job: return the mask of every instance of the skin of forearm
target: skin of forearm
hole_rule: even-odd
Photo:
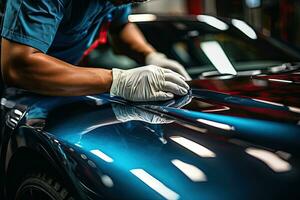
[[[116,53],[121,54],[127,55],[128,56],[136,61],[141,64],[145,64],[145,57],[149,54],[156,51],[152,46],[148,43],[143,35],[136,25],[132,23],[127,23],[121,30],[117,32],[112,32],[111,35],[112,40],[112,44]]]
[[[58,96],[75,96],[97,94],[107,92],[109,91],[112,83],[112,74],[111,70],[108,70],[96,68],[92,68],[78,67],[67,63],[42,53],[37,51],[28,53],[28,55],[23,55],[19,58],[17,57],[21,54],[13,51],[21,51],[22,47],[10,49],[9,41],[4,41],[2,44],[2,50],[1,54],[2,60],[1,66],[4,80],[8,85],[17,87],[32,91],[33,92],[45,95]],[[9,58],[10,55],[19,55],[14,58]]]

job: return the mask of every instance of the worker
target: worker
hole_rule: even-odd
[[[136,26],[128,21],[128,16],[131,11],[131,3],[146,1],[144,0],[40,0],[36,1],[30,0],[7,0],[2,29],[1,70],[6,85],[25,89],[39,94],[57,96],[73,96],[97,94],[106,92],[110,92],[111,96],[118,96],[131,101],[159,101],[172,99],[176,95],[184,95],[188,94],[189,86],[185,81],[191,79],[183,67],[177,62],[168,58],[163,54],[156,51],[146,40]],[[112,37],[112,43],[121,47],[123,53],[145,66],[128,70],[123,70],[115,68],[111,70],[100,68],[79,67],[78,64],[83,54],[92,42],[100,29],[107,21],[111,22],[109,30]]]

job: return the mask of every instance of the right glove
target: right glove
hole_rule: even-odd
[[[184,77],[168,69],[164,69],[153,65],[148,65],[150,66],[141,67],[133,69],[127,70],[113,69],[113,82],[110,91],[110,96],[118,96],[131,101],[160,101],[169,100],[174,98],[174,94],[182,96],[187,94],[189,89],[189,85],[184,81]]]

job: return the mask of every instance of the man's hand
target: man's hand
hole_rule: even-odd
[[[191,78],[185,69],[181,64],[174,60],[168,59],[164,54],[156,52],[153,52],[146,56],[146,60],[145,61],[147,65],[154,65],[159,66],[164,68],[169,69],[173,71],[182,75],[185,79],[187,81],[191,80]]]
[[[151,66],[147,66],[134,69],[128,70],[113,69],[113,81],[110,92],[111,96],[119,96],[125,99],[132,101],[161,101],[168,100],[174,98],[174,94],[182,96],[188,94],[189,87],[182,76],[168,69],[164,69],[159,67],[149,65]]]

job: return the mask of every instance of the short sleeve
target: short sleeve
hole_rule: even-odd
[[[26,45],[30,46],[39,50],[45,53],[47,52],[53,41],[57,31],[59,25],[63,17],[64,9],[66,5],[66,0],[8,0],[7,3],[4,18],[1,36],[7,39]]]
[[[114,30],[115,30],[123,26],[123,25],[128,23],[128,17],[131,13],[132,12],[132,8],[130,4],[128,5],[120,6],[115,9],[112,14],[112,20],[111,29]]]

